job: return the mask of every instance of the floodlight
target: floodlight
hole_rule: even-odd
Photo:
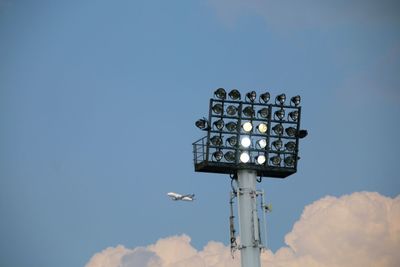
[[[231,99],[234,100],[239,100],[241,97],[241,95],[239,91],[235,89],[234,89],[232,90],[231,90],[229,94],[228,94]]]
[[[259,148],[264,149],[266,147],[267,143],[266,139],[261,139],[256,142],[256,143]]]
[[[207,130],[208,126],[208,121],[205,119],[200,119],[196,121],[195,124],[199,129],[203,130]]]
[[[299,116],[299,112],[296,110],[297,111],[293,111],[289,113],[290,118],[294,121],[297,121]]]
[[[267,158],[263,155],[260,155],[255,158],[257,163],[261,165],[265,163],[266,159]]]
[[[254,91],[250,91],[252,92],[248,92],[246,95],[246,97],[250,102],[254,102],[256,98],[256,92]]]
[[[227,130],[231,132],[236,130],[237,128],[237,124],[234,122],[228,122],[226,125]]]
[[[214,137],[210,138],[210,140],[212,144],[212,145],[217,146],[221,146],[222,144],[222,138],[219,136],[212,136]]]
[[[226,110],[228,115],[233,116],[237,113],[237,107],[232,105],[229,105]]]
[[[226,91],[222,88],[218,88],[214,93],[214,94],[217,98],[222,100],[226,99]]]
[[[241,153],[240,157],[240,161],[243,163],[245,163],[249,162],[250,158],[249,154],[246,152],[242,152],[244,153]]]
[[[264,92],[266,93],[261,94],[259,98],[261,104],[262,103],[266,103],[268,102],[270,98],[270,93],[268,92]]]
[[[257,127],[258,131],[263,134],[264,133],[266,133],[268,128],[268,126],[264,123],[260,123]]]
[[[291,141],[290,141],[286,143],[285,146],[286,150],[291,152],[295,150],[296,145],[295,142]]]
[[[296,132],[297,132],[295,128],[293,127],[289,127],[285,129],[285,133],[286,132],[288,136],[292,137],[296,136]]]
[[[223,110],[223,108],[221,104],[218,103],[216,104],[212,107],[212,111],[217,114],[221,114]]]
[[[293,167],[295,163],[295,159],[294,156],[289,156],[285,158],[284,161],[285,165],[289,167]]]
[[[220,119],[216,121],[215,120],[214,124],[217,129],[220,130],[224,127],[224,121],[221,119]]]
[[[276,135],[282,135],[284,130],[283,126],[281,125],[283,124],[276,124],[272,129]]]
[[[283,105],[285,103],[286,99],[286,95],[285,94],[281,94],[279,95],[275,98],[275,102],[277,105],[277,101],[280,105]]]
[[[235,159],[236,157],[234,152],[233,151],[229,151],[225,153],[224,158],[228,161],[235,161]]]
[[[281,149],[283,144],[282,141],[283,140],[278,139],[274,141],[273,140],[272,144],[275,148],[275,149],[279,150]]]
[[[280,165],[281,161],[281,159],[279,155],[278,155],[271,157],[270,160],[271,161],[273,165],[278,166]]]
[[[251,131],[253,127],[251,123],[252,122],[245,122],[242,126],[242,127],[245,132],[249,132]]]
[[[284,109],[280,109],[280,110],[275,111],[275,118],[276,116],[279,120],[283,120],[285,116],[285,111]]]
[[[242,137],[241,140],[241,146],[245,147],[246,148],[250,147],[251,143],[251,141],[249,137],[245,136],[246,137]]]
[[[221,160],[223,156],[223,152],[221,151],[217,151],[213,153],[213,157],[218,161],[220,161]]]
[[[301,139],[307,136],[308,135],[308,131],[306,130],[299,130],[298,135],[297,136]]]
[[[291,103],[295,104],[293,105],[297,107],[300,103],[301,99],[299,95],[295,96],[291,98]]]
[[[268,108],[262,108],[262,109],[258,111],[258,114],[263,118],[267,118],[269,113],[269,112]]]
[[[235,147],[237,144],[237,138],[236,136],[232,136],[226,139],[226,140],[229,144],[230,146]]]
[[[252,117],[254,114],[254,109],[250,106],[248,106],[243,109],[243,114],[248,117]]]

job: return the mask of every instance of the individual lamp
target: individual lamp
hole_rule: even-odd
[[[281,161],[281,159],[279,155],[277,155],[272,157],[271,156],[270,160],[273,165],[278,166],[280,165]]]
[[[276,124],[272,129],[276,135],[282,135],[284,130],[283,126],[281,125],[283,124]]]
[[[242,163],[246,163],[249,162],[250,158],[249,154],[246,152],[242,152],[240,156],[240,160]]]
[[[296,110],[297,111],[293,111],[289,112],[289,116],[293,121],[297,121],[299,116],[299,112]]]
[[[229,151],[225,153],[224,158],[228,161],[232,162],[235,161],[235,153],[233,151]]]
[[[295,163],[295,159],[294,156],[287,156],[284,160],[285,165],[289,167],[293,167]]]
[[[267,143],[266,139],[261,139],[256,142],[256,143],[259,148],[264,149],[266,147]]]
[[[195,122],[196,127],[197,127],[202,130],[207,130],[208,126],[208,121],[205,119],[200,119]]]
[[[278,120],[283,120],[285,116],[285,111],[284,109],[280,109],[276,111],[275,110],[275,114],[274,112],[276,118],[280,119]]]
[[[227,114],[231,116],[234,116],[237,112],[237,107],[233,105],[229,105],[226,110]]]
[[[273,140],[272,145],[276,148],[274,149],[279,150],[281,149],[283,144],[282,141],[283,140],[278,139],[274,141]]]
[[[260,123],[257,127],[258,131],[263,134],[267,132],[268,126],[264,123]]]
[[[267,158],[263,155],[258,155],[255,159],[257,163],[261,165],[265,163],[266,159]]]
[[[241,138],[241,146],[245,148],[246,148],[250,147],[251,143],[251,141],[249,137],[247,136],[245,136]]]
[[[235,131],[237,128],[237,124],[234,122],[228,122],[226,125],[227,130],[231,132]]]
[[[254,109],[250,106],[248,106],[243,109],[243,114],[248,117],[252,117],[254,114]]]
[[[224,121],[221,119],[220,119],[216,121],[215,120],[214,124],[217,129],[220,130],[224,127]]]
[[[304,138],[308,135],[308,131],[303,129],[301,131],[300,129],[297,135],[300,139]]]
[[[212,111],[217,114],[221,114],[223,110],[222,105],[218,103],[216,104],[212,107]]]
[[[278,104],[283,105],[285,103],[286,99],[286,95],[284,93],[279,95],[275,98],[275,104],[276,104],[280,103]]]
[[[226,140],[229,144],[230,146],[235,147],[237,144],[237,138],[236,136],[232,136],[226,139]]]
[[[296,135],[296,129],[293,127],[289,127],[285,129],[286,134],[290,137],[295,137]]]
[[[230,91],[228,95],[229,95],[229,97],[233,100],[239,100],[241,97],[241,95],[239,91],[235,89],[234,89]]]
[[[213,157],[218,161],[219,161],[221,160],[223,156],[223,152],[219,150],[213,153]]]
[[[254,102],[256,98],[256,92],[254,91],[250,91],[252,92],[248,92],[246,95],[246,97],[250,102]]]
[[[214,94],[217,98],[222,100],[226,99],[226,91],[222,88],[218,88],[214,93]]]
[[[222,145],[222,141],[221,137],[217,136],[212,136],[214,137],[210,138],[210,143],[211,141],[212,145],[216,146],[220,146]]]
[[[270,98],[270,93],[268,92],[264,92],[266,93],[261,94],[259,98],[261,104],[262,103],[266,103],[268,102]]]
[[[291,98],[291,103],[295,104],[293,105],[297,107],[300,103],[301,99],[299,95],[295,96]]]
[[[242,126],[242,127],[245,132],[251,132],[251,131],[253,127],[251,123],[252,122],[245,122]]]
[[[296,146],[295,142],[291,141],[290,141],[286,143],[285,146],[286,150],[290,152],[294,151]]]
[[[262,109],[258,111],[259,116],[261,116],[263,118],[267,118],[269,113],[269,112],[268,108],[262,108]]]

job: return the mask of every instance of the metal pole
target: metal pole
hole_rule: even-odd
[[[260,244],[258,220],[256,202],[256,171],[250,170],[238,170],[238,212],[240,236],[241,264],[242,267],[260,267]]]

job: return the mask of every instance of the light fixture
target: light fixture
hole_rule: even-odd
[[[285,129],[286,134],[290,137],[295,137],[296,133],[296,129],[293,127],[289,127]]]
[[[226,110],[228,115],[233,116],[237,113],[237,109],[236,106],[230,105],[229,105]]]
[[[289,167],[293,167],[295,163],[295,159],[294,156],[289,156],[285,158],[284,161],[285,165]]]
[[[252,107],[248,106],[243,109],[243,114],[248,117],[252,117],[254,114],[254,109]]]
[[[297,107],[300,103],[301,99],[299,95],[295,96],[291,98],[291,103],[295,104],[293,105]]]
[[[208,127],[208,121],[205,119],[200,119],[196,121],[195,124],[198,128],[202,130],[206,130]]]
[[[221,160],[223,156],[223,152],[219,150],[213,153],[213,157],[218,161],[219,161]]]
[[[232,90],[231,90],[229,94],[228,94],[231,99],[234,100],[239,100],[241,97],[241,95],[239,91],[235,89],[234,89]]]
[[[263,134],[267,132],[268,127],[267,126],[265,123],[260,123],[257,127],[258,131]]]
[[[280,119],[278,120],[283,120],[285,116],[285,111],[284,109],[280,109],[280,110],[275,111],[275,113],[274,113],[276,118]]]
[[[259,98],[261,104],[262,103],[266,103],[268,102],[270,98],[270,93],[268,92],[264,92],[266,93],[261,94]]]
[[[251,132],[251,131],[253,127],[251,123],[252,122],[245,122],[242,126],[242,127],[245,132]]]
[[[271,156],[270,160],[273,165],[278,166],[280,165],[281,161],[281,159],[279,155],[277,155],[272,157]]]
[[[291,111],[289,114],[290,118],[294,121],[297,121],[299,116],[299,112],[297,110],[295,111]]]
[[[226,139],[230,146],[235,147],[237,144],[237,138],[236,136],[232,136]]]
[[[298,135],[297,136],[301,139],[307,136],[308,135],[308,131],[303,129],[304,130],[299,130]]]
[[[277,104],[278,102],[281,106],[282,105],[285,103],[286,99],[286,95],[285,94],[282,94],[278,95],[275,99],[275,103]]]
[[[261,165],[265,163],[266,159],[267,158],[263,155],[259,155],[255,158],[257,163]]]
[[[278,139],[274,141],[273,140],[272,145],[276,148],[274,149],[279,150],[281,149],[283,144],[282,141],[283,140]]]
[[[254,91],[250,91],[252,92],[248,92],[246,95],[246,97],[250,102],[254,102],[256,98],[256,92]]]
[[[290,141],[286,143],[285,146],[286,150],[290,152],[294,151],[296,146],[295,142],[291,141]]]
[[[269,112],[268,108],[262,108],[262,109],[258,111],[258,114],[263,118],[267,118],[269,113]]]
[[[283,124],[276,124],[272,129],[276,135],[282,135],[284,130],[283,126],[281,125]]]
[[[226,91],[222,88],[218,88],[214,93],[214,94],[217,98],[222,100],[226,99]]]
[[[223,110],[222,105],[218,103],[216,104],[212,107],[213,112],[217,114],[221,114]]]
[[[243,163],[245,163],[249,162],[250,158],[249,154],[246,152],[242,152],[244,153],[241,153],[240,157],[240,161]]]
[[[245,147],[246,148],[250,147],[251,143],[251,141],[249,137],[245,136],[246,137],[242,137],[241,140],[241,146]]]
[[[261,139],[256,142],[256,143],[259,148],[263,149],[267,146],[267,142],[266,139]]]
[[[222,140],[220,136],[212,136],[214,137],[210,138],[210,140],[212,144],[212,145],[217,146],[221,146],[222,144]]]
[[[214,124],[217,129],[220,130],[224,127],[224,121],[221,119],[220,119],[216,121],[215,120]]]
[[[227,130],[231,132],[236,130],[237,128],[237,124],[234,122],[228,122],[226,125]]]
[[[225,153],[224,158],[228,161],[232,162],[233,160],[234,162],[236,157],[234,152],[232,151],[227,151],[229,152]]]

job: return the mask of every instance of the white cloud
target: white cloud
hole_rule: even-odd
[[[261,256],[262,266],[277,267],[300,267],[304,266],[313,267],[395,267],[400,266],[400,216],[400,195],[395,198],[389,198],[376,193],[360,192],[338,198],[328,196],[313,203],[305,208],[301,218],[295,224],[292,230],[285,238],[287,246],[280,249],[275,253],[269,251],[263,252]],[[229,248],[222,243],[211,241],[200,252],[191,246],[189,237],[184,235],[160,239],[153,245],[143,248],[128,249],[121,246],[113,248],[108,248],[92,257],[85,267],[173,267],[240,267],[239,252],[233,260]]]

